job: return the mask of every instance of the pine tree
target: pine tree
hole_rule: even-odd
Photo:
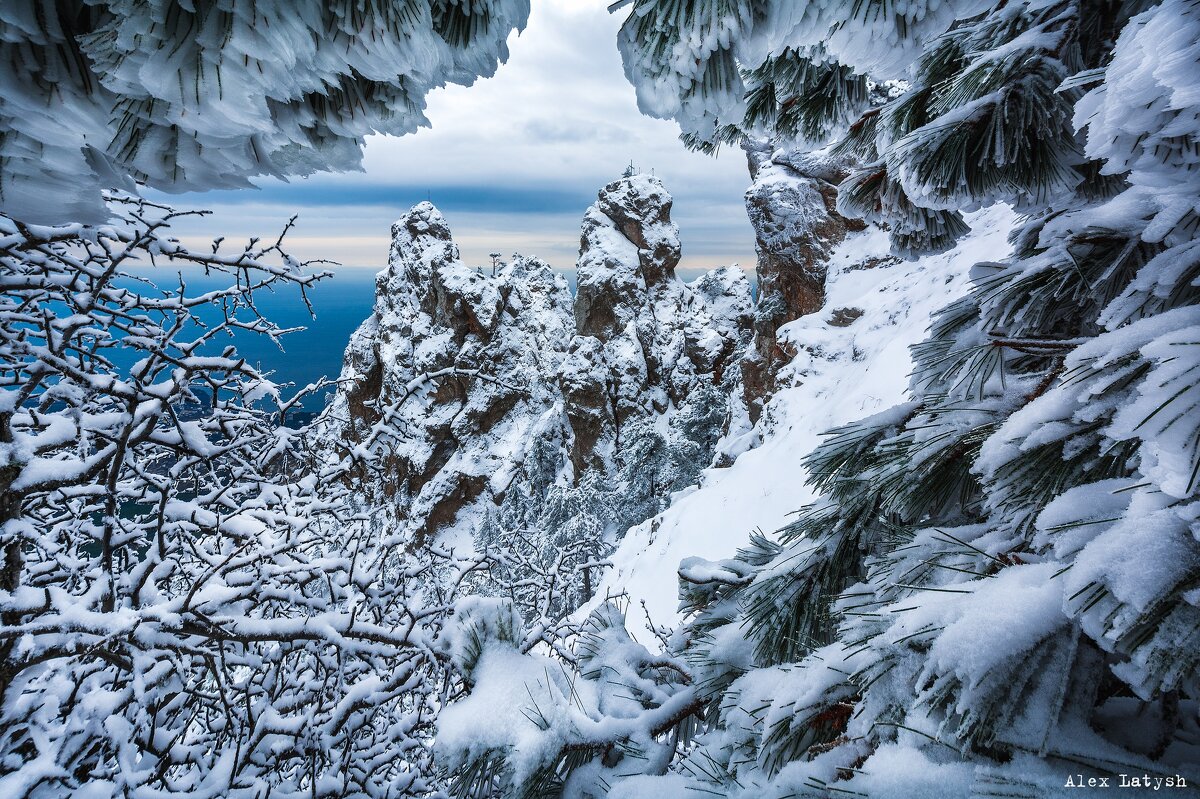
[[[168,191],[244,187],[256,175],[282,177],[359,168],[364,137],[370,133],[406,134],[428,124],[423,114],[426,93],[447,83],[468,85],[481,76],[490,76],[506,57],[509,32],[523,28],[529,12],[529,0],[417,0],[258,2],[159,0],[16,0],[0,6],[0,152],[0,211],[33,224],[105,220],[101,191],[110,188],[132,189],[134,181]]]
[[[633,704],[582,703],[535,734],[542,770],[512,771],[503,795],[519,796],[547,773],[570,795],[659,795],[686,790],[733,797],[957,793],[981,796],[1045,796],[1072,774],[1135,773],[1197,781],[1196,709],[1200,698],[1200,307],[1200,6],[1192,0],[1134,1],[1027,0],[1013,3],[809,3],[636,1],[619,41],[645,111],[678,119],[688,142],[707,148],[765,125],[773,133],[818,138],[850,118],[837,144],[861,164],[841,188],[841,210],[889,226],[896,251],[907,256],[945,248],[968,230],[962,213],[1001,201],[1024,213],[1005,260],[974,265],[971,293],[941,310],[915,355],[909,403],[837,430],[807,460],[821,499],[775,536],[757,536],[730,561],[681,563],[681,596],[689,621],[665,643],[666,668],[633,658],[595,678],[581,668],[571,684],[571,696],[604,696],[612,683],[641,685]],[[854,81],[895,77],[907,67],[910,90],[873,108]],[[608,631],[624,621],[620,613],[602,608],[591,623]]]

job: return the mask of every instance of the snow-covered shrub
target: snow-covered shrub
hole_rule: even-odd
[[[590,469],[576,485],[567,480],[553,484],[539,497],[526,487],[540,485],[536,482],[512,486],[499,506],[489,511],[475,536],[475,547],[495,560],[473,583],[474,589],[485,594],[505,597],[519,610],[536,638],[560,649],[563,638],[574,628],[566,619],[590,598],[616,532],[615,504],[618,496],[608,485],[604,473]]]
[[[432,643],[458,584],[480,564],[441,551],[412,552],[352,512],[336,468],[315,467],[307,431],[284,425],[296,402],[233,351],[231,332],[278,338],[286,332],[258,314],[253,297],[261,290],[294,291],[301,300],[319,277],[291,259],[278,241],[196,250],[169,237],[169,225],[182,214],[130,198],[115,198],[111,225],[35,227],[0,216],[0,547],[0,795],[6,797],[373,796],[421,793],[432,786],[429,734],[441,691],[449,690],[445,656]],[[182,275],[204,272],[204,288],[193,288]]]

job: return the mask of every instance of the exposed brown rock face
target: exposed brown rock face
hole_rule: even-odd
[[[756,234],[757,267],[759,300],[755,316],[753,350],[742,362],[744,396],[751,419],[756,421],[766,400],[775,392],[777,371],[791,359],[779,348],[775,331],[784,324],[823,307],[827,260],[832,250],[850,232],[865,229],[863,222],[842,217],[836,210],[837,186],[848,172],[849,161],[814,154],[775,150],[769,142],[748,142],[744,146],[753,183],[745,196],[747,212]]]
[[[700,384],[722,384],[729,366],[747,345],[752,309],[748,280],[736,267],[714,270],[692,285],[684,285],[674,275],[681,253],[678,229],[670,220],[672,198],[657,178],[637,174],[606,185],[583,219],[575,314],[578,333],[565,367],[564,390],[568,396],[576,442],[572,460],[597,466],[612,461],[612,447],[621,440],[621,429],[638,420],[684,407]]]

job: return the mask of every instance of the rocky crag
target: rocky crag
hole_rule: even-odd
[[[758,292],[753,347],[742,362],[744,400],[752,421],[757,421],[764,405],[776,391],[780,370],[792,361],[797,353],[777,338],[778,328],[803,316],[819,311],[825,303],[825,286],[831,252],[851,234],[866,230],[863,221],[843,217],[837,210],[837,187],[848,173],[851,165],[846,159],[830,155],[777,147],[771,142],[750,139],[743,145],[753,183],[745,194],[746,209],[756,237]]]
[[[458,542],[512,525],[528,526],[549,508],[575,507],[572,524],[579,527],[581,485],[600,499],[586,528],[610,538],[661,509],[672,490],[688,486],[711,461],[716,441],[740,411],[734,397],[740,359],[749,345],[753,310],[749,282],[738,268],[719,269],[686,286],[673,273],[681,255],[677,228],[670,220],[671,198],[658,179],[637,174],[607,185],[584,217],[578,268],[578,294],[572,299],[564,278],[539,259],[516,256],[490,273],[464,265],[444,217],[428,202],[414,207],[393,226],[389,265],[377,277],[375,310],[351,337],[337,392],[324,417],[325,437],[337,456],[362,461],[361,498],[415,547],[435,538]]]

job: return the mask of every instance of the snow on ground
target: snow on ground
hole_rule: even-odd
[[[826,304],[821,311],[783,326],[779,341],[792,345],[798,353],[781,378],[791,384],[771,400],[752,436],[757,446],[742,453],[730,468],[706,470],[700,488],[678,494],[670,509],[629,531],[612,557],[613,564],[598,589],[594,603],[623,592],[628,594],[631,614],[637,617],[643,601],[655,625],[674,625],[677,621],[677,567],[688,556],[716,559],[731,557],[755,528],[770,533],[785,525],[790,515],[815,497],[806,483],[802,459],[819,443],[822,431],[877,412],[903,400],[911,364],[908,348],[924,338],[931,314],[967,290],[970,267],[977,262],[1002,260],[1010,251],[1006,237],[1015,217],[1006,207],[992,207],[967,218],[974,231],[949,252],[902,263],[888,257],[887,233],[876,229],[850,236],[830,257]],[[830,324],[831,319],[842,321],[853,314],[834,314],[841,309],[860,309],[864,314],[843,328]],[[882,265],[860,268],[876,259],[886,259]]]

